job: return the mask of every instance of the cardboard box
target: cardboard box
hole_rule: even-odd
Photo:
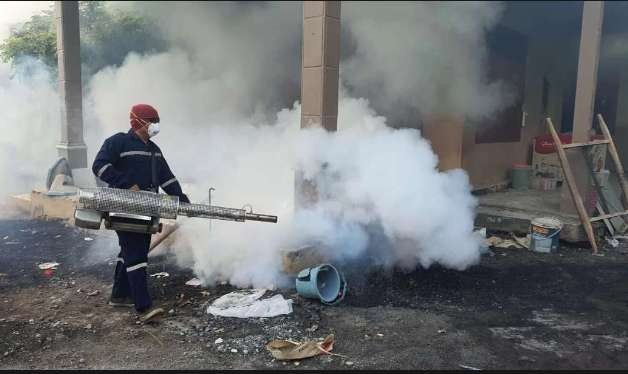
[[[533,177],[553,178],[560,182],[564,181],[564,177],[557,153],[539,153],[536,151],[536,147],[533,147],[532,164]],[[607,148],[606,145],[598,145],[587,147],[587,151],[593,161],[594,171],[599,171],[605,169],[606,152]],[[576,150],[567,150],[572,152]]]

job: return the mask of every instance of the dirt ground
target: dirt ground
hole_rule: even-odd
[[[245,319],[216,317],[205,313],[207,303],[234,289],[227,285],[198,289],[184,284],[193,276],[189,270],[178,269],[166,255],[151,259],[149,273],[167,271],[171,277],[151,280],[151,290],[156,304],[170,312],[156,325],[138,325],[132,311],[107,306],[114,266],[113,260],[96,262],[86,260],[89,233],[55,222],[17,218],[0,220],[0,369],[86,368],[129,369],[275,369],[290,368],[321,369],[460,369],[464,366],[485,369],[628,369],[628,256],[623,248],[605,250],[602,257],[592,256],[587,249],[563,246],[558,254],[539,254],[520,249],[496,249],[483,257],[481,264],[462,272],[437,267],[405,273],[384,271],[380,269],[343,269],[350,289],[342,305],[331,307],[297,297],[294,288],[276,291],[294,300],[294,312],[289,316]],[[336,340],[333,352],[344,356],[320,356],[295,363],[276,361],[263,346],[273,338],[288,338],[292,340],[319,339],[332,332]],[[49,261],[60,262],[57,270],[47,275],[36,264]]]

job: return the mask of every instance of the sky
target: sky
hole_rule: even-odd
[[[0,1],[0,41],[8,36],[11,25],[17,23],[26,21],[30,16],[48,8],[53,4],[53,1]]]

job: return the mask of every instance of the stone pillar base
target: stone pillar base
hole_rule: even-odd
[[[87,149],[86,145],[74,145],[60,144],[56,146],[58,151],[58,155],[65,158],[69,162],[71,169],[87,168]]]

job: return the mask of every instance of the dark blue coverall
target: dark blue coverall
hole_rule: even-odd
[[[128,189],[137,184],[141,190],[157,192],[160,186],[167,194],[179,196],[181,202],[189,202],[188,197],[183,193],[179,183],[171,171],[159,147],[151,141],[144,143],[131,128],[128,133],[118,133],[106,139],[95,159],[92,168],[94,174],[113,188]],[[116,231],[118,237],[121,250],[118,256],[114,277],[114,283],[112,291],[112,298],[121,298],[132,297],[136,309],[140,313],[151,307],[152,301],[148,292],[147,279],[147,257],[151,239],[151,234]],[[154,153],[156,175],[154,179],[152,173],[153,168],[152,155]],[[153,181],[160,185],[154,186]]]

